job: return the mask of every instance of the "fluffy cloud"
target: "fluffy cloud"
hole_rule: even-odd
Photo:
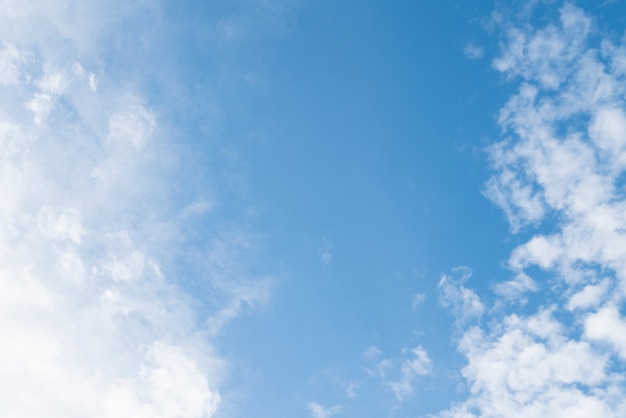
[[[202,249],[216,261],[209,266],[189,265],[189,260],[176,260],[185,241],[181,237],[206,210],[207,204],[179,201],[173,193],[179,185],[177,160],[182,152],[169,136],[174,128],[161,125],[153,106],[128,83],[111,80],[103,68],[93,66],[104,53],[99,41],[104,25],[132,16],[131,8],[111,1],[106,12],[97,7],[63,1],[43,2],[0,1],[0,31],[6,42],[0,44],[0,284],[0,326],[3,343],[0,348],[0,416],[39,417],[214,417],[221,401],[219,387],[227,362],[215,352],[210,339],[225,321],[237,315],[243,303],[252,304],[266,297],[267,285],[246,285],[241,269],[233,267],[235,255],[221,259],[215,245]],[[216,314],[220,326],[206,325],[207,318],[198,318],[192,309],[192,299],[177,285],[182,278],[172,276],[186,267],[195,274],[202,274],[226,296],[214,304],[227,306]],[[240,274],[234,279],[217,275],[218,270],[225,275],[234,270]],[[232,238],[216,237],[226,248]]]
[[[513,251],[507,263],[515,278],[495,285],[497,309],[488,312],[485,326],[466,326],[459,340],[459,350],[468,360],[463,372],[469,391],[469,398],[439,415],[443,417],[618,417],[626,415],[625,386],[622,375],[626,348],[626,320],[620,310],[624,303],[626,284],[626,201],[623,191],[623,174],[626,168],[626,110],[624,106],[626,46],[606,40],[598,42],[593,20],[580,9],[568,4],[560,8],[560,20],[537,29],[528,22],[507,22],[500,55],[493,63],[509,80],[519,80],[519,89],[501,110],[499,122],[507,138],[491,147],[490,156],[495,173],[486,186],[486,194],[505,211],[514,232],[541,225],[543,229]],[[453,287],[445,276],[440,284],[443,304],[462,318],[469,312],[480,312],[477,296],[459,282]],[[539,287],[553,293],[538,296],[539,308],[533,313],[522,315],[505,311],[528,292],[536,292]],[[528,268],[539,268],[548,273],[549,282],[539,284],[525,273]]]
[[[567,339],[562,323],[555,320],[551,311],[543,311],[524,319],[514,314],[505,317],[503,323],[486,333],[478,328],[472,328],[464,334],[459,347],[468,360],[468,364],[463,371],[463,375],[470,384],[471,399],[441,416],[458,417],[462,416],[515,417],[618,416],[617,410],[623,410],[614,394],[619,392],[619,385],[606,374],[608,355],[597,353],[589,342]]]

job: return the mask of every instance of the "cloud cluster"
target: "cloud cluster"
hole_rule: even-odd
[[[626,357],[626,319],[622,313],[626,292],[626,201],[624,174],[626,167],[626,109],[623,98],[626,91],[626,43],[601,39],[592,19],[577,7],[567,4],[560,9],[560,21],[538,28],[527,22],[507,22],[500,55],[494,62],[494,67],[509,79],[519,81],[519,89],[501,110],[499,121],[506,138],[489,149],[495,174],[487,184],[486,194],[505,211],[513,231],[541,229],[511,253],[508,263],[516,278],[495,286],[500,309],[482,313],[484,326],[474,325],[465,328],[458,349],[469,361],[463,372],[469,388],[469,398],[439,415],[443,417],[620,417],[626,415],[626,383],[623,378],[623,361]],[[443,279],[442,301],[445,306],[461,306],[459,314],[463,316],[470,306],[480,306],[466,289],[449,286]],[[522,300],[526,293],[539,291],[539,306],[535,312],[524,316],[506,311],[511,301]],[[548,282],[534,280],[530,271],[537,268],[547,272]]]
[[[225,296],[226,307],[207,324],[192,309],[193,301],[177,284],[183,280],[171,274],[185,270],[176,258],[184,241],[181,237],[211,205],[178,201],[175,193],[180,187],[177,162],[181,155],[174,140],[166,135],[174,129],[163,127],[152,105],[129,83],[108,78],[105,68],[93,64],[110,53],[99,42],[102,34],[122,29],[114,25],[132,17],[131,8],[115,1],[96,5],[60,1],[0,1],[0,416],[41,417],[214,417],[222,398],[218,389],[227,362],[215,353],[209,338],[245,304],[252,304],[266,296],[242,281],[219,276],[235,269],[216,247],[229,247],[227,239],[216,239],[206,256],[213,260],[206,269]],[[204,266],[189,268],[192,275]]]

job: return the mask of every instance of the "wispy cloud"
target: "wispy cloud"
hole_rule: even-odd
[[[333,248],[333,244],[331,240],[327,238],[325,238],[319,250],[320,260],[323,266],[328,266],[332,262],[333,258],[333,254],[332,252]]]
[[[500,56],[494,62],[494,67],[510,79],[519,81],[519,91],[509,99],[500,114],[500,123],[508,139],[492,146],[490,153],[495,173],[487,185],[486,194],[505,211],[514,232],[543,222],[542,233],[536,233],[512,252],[508,264],[516,278],[496,285],[497,302],[520,300],[526,292],[533,292],[540,286],[526,274],[528,268],[541,268],[553,277],[548,285],[540,287],[549,292],[535,312],[524,316],[496,310],[488,314],[493,321],[487,326],[474,325],[465,327],[458,347],[468,362],[462,373],[469,386],[469,397],[440,415],[446,417],[506,416],[511,417],[621,416],[625,414],[623,371],[625,319],[618,307],[623,304],[626,266],[625,201],[621,176],[626,168],[626,112],[622,99],[626,83],[626,46],[605,39],[598,43],[593,21],[580,9],[567,3],[560,11],[560,20],[537,29],[527,22],[507,22]],[[459,290],[449,293],[460,305],[446,304],[462,316],[467,310],[455,306],[477,306],[471,294]]]
[[[467,267],[458,267],[453,270],[453,275],[443,275],[438,284],[438,288],[440,293],[439,298],[440,304],[445,308],[454,314],[458,324],[463,325],[467,324],[467,322],[481,317],[485,308],[478,295],[470,289],[464,286],[465,282],[472,276],[472,270]]]
[[[475,43],[470,41],[465,44],[463,51],[465,57],[471,60],[476,60],[480,59],[484,57],[484,49],[480,46]]]
[[[418,293],[413,295],[411,305],[413,309],[417,308],[419,305],[423,304],[426,299],[426,294],[422,293]]]
[[[371,367],[367,369],[369,374],[381,379],[382,383],[390,389],[398,402],[402,402],[415,393],[418,378],[429,375],[432,371],[433,363],[425,349],[421,346],[402,350],[402,356],[395,358],[381,358],[382,352],[377,348],[371,345],[363,354],[364,359],[371,363],[375,363]]]
[[[382,351],[377,347],[375,346],[371,346],[369,347],[363,351],[362,356],[365,360],[370,361],[376,361],[382,355]]]
[[[319,404],[314,402],[308,404],[308,409],[312,418],[330,418],[331,416],[339,414],[343,409],[342,405],[338,405],[328,408],[326,408]]]
[[[432,367],[432,361],[421,345],[409,350],[405,350],[406,357],[401,360],[400,369],[400,378],[397,380],[391,380],[387,382],[394,393],[397,399],[401,401],[415,392],[415,381],[418,376],[425,376],[431,373]]]

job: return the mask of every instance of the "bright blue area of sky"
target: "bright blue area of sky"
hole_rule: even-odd
[[[495,119],[506,92],[487,60],[469,61],[462,52],[467,40],[478,42],[488,50],[494,45],[482,43],[486,35],[476,20],[490,14],[491,1],[466,6],[463,2],[313,2],[301,6],[283,34],[261,27],[256,35],[232,50],[202,51],[202,44],[185,50],[191,77],[201,85],[204,74],[216,74],[222,81],[218,91],[205,91],[201,94],[219,94],[224,110],[216,136],[233,148],[238,160],[228,163],[218,158],[226,171],[246,169],[246,191],[232,185],[232,205],[222,209],[255,207],[257,215],[238,214],[263,234],[267,245],[258,267],[279,272],[280,279],[265,313],[245,316],[223,332],[221,348],[235,363],[231,388],[243,388],[245,400],[237,409],[237,416],[307,416],[306,405],[314,400],[328,406],[345,402],[348,416],[384,416],[397,404],[391,391],[364,371],[363,351],[373,345],[391,359],[401,355],[402,349],[420,345],[427,349],[438,370],[436,378],[425,380],[424,387],[395,413],[398,417],[439,411],[460,395],[456,391],[461,360],[451,342],[452,319],[438,306],[436,286],[441,274],[460,264],[475,269],[475,286],[484,289],[507,273],[499,268],[513,243],[504,243],[507,229],[503,215],[480,193],[487,176],[483,147],[497,135]],[[358,400],[349,403],[332,379],[359,382]],[[331,245],[332,261],[324,266],[319,251]],[[419,292],[427,295],[423,305],[412,308],[412,297]],[[198,11],[196,24],[201,25],[203,12],[209,20],[216,10]],[[245,74],[255,74],[260,80],[257,84],[243,81]],[[237,13],[236,5],[219,13]]]
[[[455,351],[452,319],[438,304],[436,287],[440,277],[458,265],[473,268],[471,287],[484,295],[496,280],[506,279],[510,273],[502,267],[512,249],[525,239],[509,233],[504,215],[480,193],[490,173],[483,148],[500,137],[496,114],[514,88],[490,67],[498,45],[481,24],[494,8],[493,1],[345,1],[306,1],[281,14],[280,22],[254,13],[254,3],[248,1],[172,4],[164,23],[183,26],[148,58],[160,64],[142,81],[149,94],[181,99],[166,116],[198,144],[196,157],[225,175],[225,187],[216,192],[217,207],[205,228],[190,239],[203,240],[217,219],[241,221],[259,234],[265,249],[248,262],[256,272],[278,275],[269,305],[260,313],[246,314],[224,330],[217,347],[234,363],[225,393],[241,393],[234,415],[249,417],[307,417],[306,404],[313,401],[326,405],[345,404],[344,416],[405,416],[438,412],[465,394],[457,387],[463,360]],[[436,372],[413,397],[399,406],[389,389],[367,374],[362,352],[376,345],[387,358],[417,345],[422,345],[433,359]],[[216,45],[204,29],[229,16],[242,18],[248,31],[241,40]],[[346,399],[336,381],[359,381],[360,387],[354,402]],[[485,49],[485,58],[470,61],[462,52],[469,41]],[[180,78],[180,84],[164,85],[158,83],[164,73]],[[202,292],[203,285],[191,282],[184,284],[191,293]],[[333,255],[328,265],[322,262],[320,252],[326,249]],[[413,295],[425,294],[424,302],[413,308]],[[624,19],[616,14],[616,27]]]
[[[286,35],[250,43],[235,53],[224,73],[255,72],[263,80],[258,87],[230,85],[222,136],[232,142],[245,162],[252,202],[261,212],[253,221],[267,236],[267,264],[282,274],[267,312],[241,319],[226,331],[223,349],[241,362],[237,366],[245,381],[233,380],[233,388],[243,385],[248,397],[238,416],[307,416],[306,405],[313,400],[329,406],[346,401],[340,388],[332,383],[333,378],[360,381],[358,400],[345,407],[347,416],[385,416],[396,403],[390,390],[366,374],[361,353],[372,344],[389,357],[399,356],[402,349],[421,344],[429,351],[440,375],[426,383],[416,396],[397,411],[397,415],[438,412],[457,397],[458,371],[462,363],[451,343],[452,320],[437,304],[436,286],[441,274],[460,264],[473,267],[481,288],[505,274],[499,265],[507,256],[506,227],[502,214],[480,194],[486,177],[482,147],[496,135],[495,118],[503,96],[487,60],[469,61],[462,53],[467,40],[485,38],[479,25],[468,23],[489,13],[490,2],[468,8],[459,2],[308,2],[298,12],[296,22]],[[324,245],[331,245],[332,261],[324,267],[319,254]],[[424,292],[426,301],[413,310],[412,296]]]

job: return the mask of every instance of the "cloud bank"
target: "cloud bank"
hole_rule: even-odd
[[[266,285],[260,293],[240,279],[229,281],[228,273],[237,271],[234,237],[216,237],[205,250],[208,263],[198,266],[178,257],[185,246],[185,233],[196,224],[205,221],[211,204],[180,199],[185,149],[172,134],[176,128],[164,125],[152,103],[140,93],[129,72],[128,80],[115,80],[106,73],[117,63],[102,60],[116,51],[104,38],[142,40],[136,33],[124,33],[132,19],[142,16],[155,17],[156,4],[105,2],[98,5],[59,1],[0,1],[0,102],[0,327],[3,335],[0,350],[0,415],[20,417],[214,417],[222,398],[219,388],[227,362],[214,351],[210,338],[246,304],[252,305],[265,297]],[[205,273],[217,292],[226,295],[215,304],[227,305],[212,318],[199,318],[194,311],[195,301],[177,285],[188,278],[175,276],[187,268],[191,274]]]
[[[513,251],[507,263],[516,278],[495,286],[497,309],[469,309],[481,304],[476,295],[462,287],[451,287],[449,278],[442,279],[442,302],[461,315],[468,310],[483,317],[480,325],[466,325],[457,348],[468,360],[462,372],[469,390],[468,398],[442,413],[440,417],[620,417],[626,415],[626,384],[623,377],[623,363],[626,358],[626,319],[623,314],[626,285],[626,198],[624,192],[624,172],[626,168],[626,109],[624,102],[626,83],[626,44],[623,39],[617,42],[599,33],[592,18],[573,5],[567,4],[559,10],[559,20],[538,28],[527,21],[499,22],[505,33],[499,57],[494,60],[494,68],[520,87],[501,110],[499,121],[505,138],[492,146],[489,153],[495,173],[487,185],[485,194],[503,209],[514,232],[530,233],[530,238]],[[533,297],[537,306],[528,314],[513,313],[517,302],[538,291]],[[532,275],[540,269],[544,272],[542,281]]]

